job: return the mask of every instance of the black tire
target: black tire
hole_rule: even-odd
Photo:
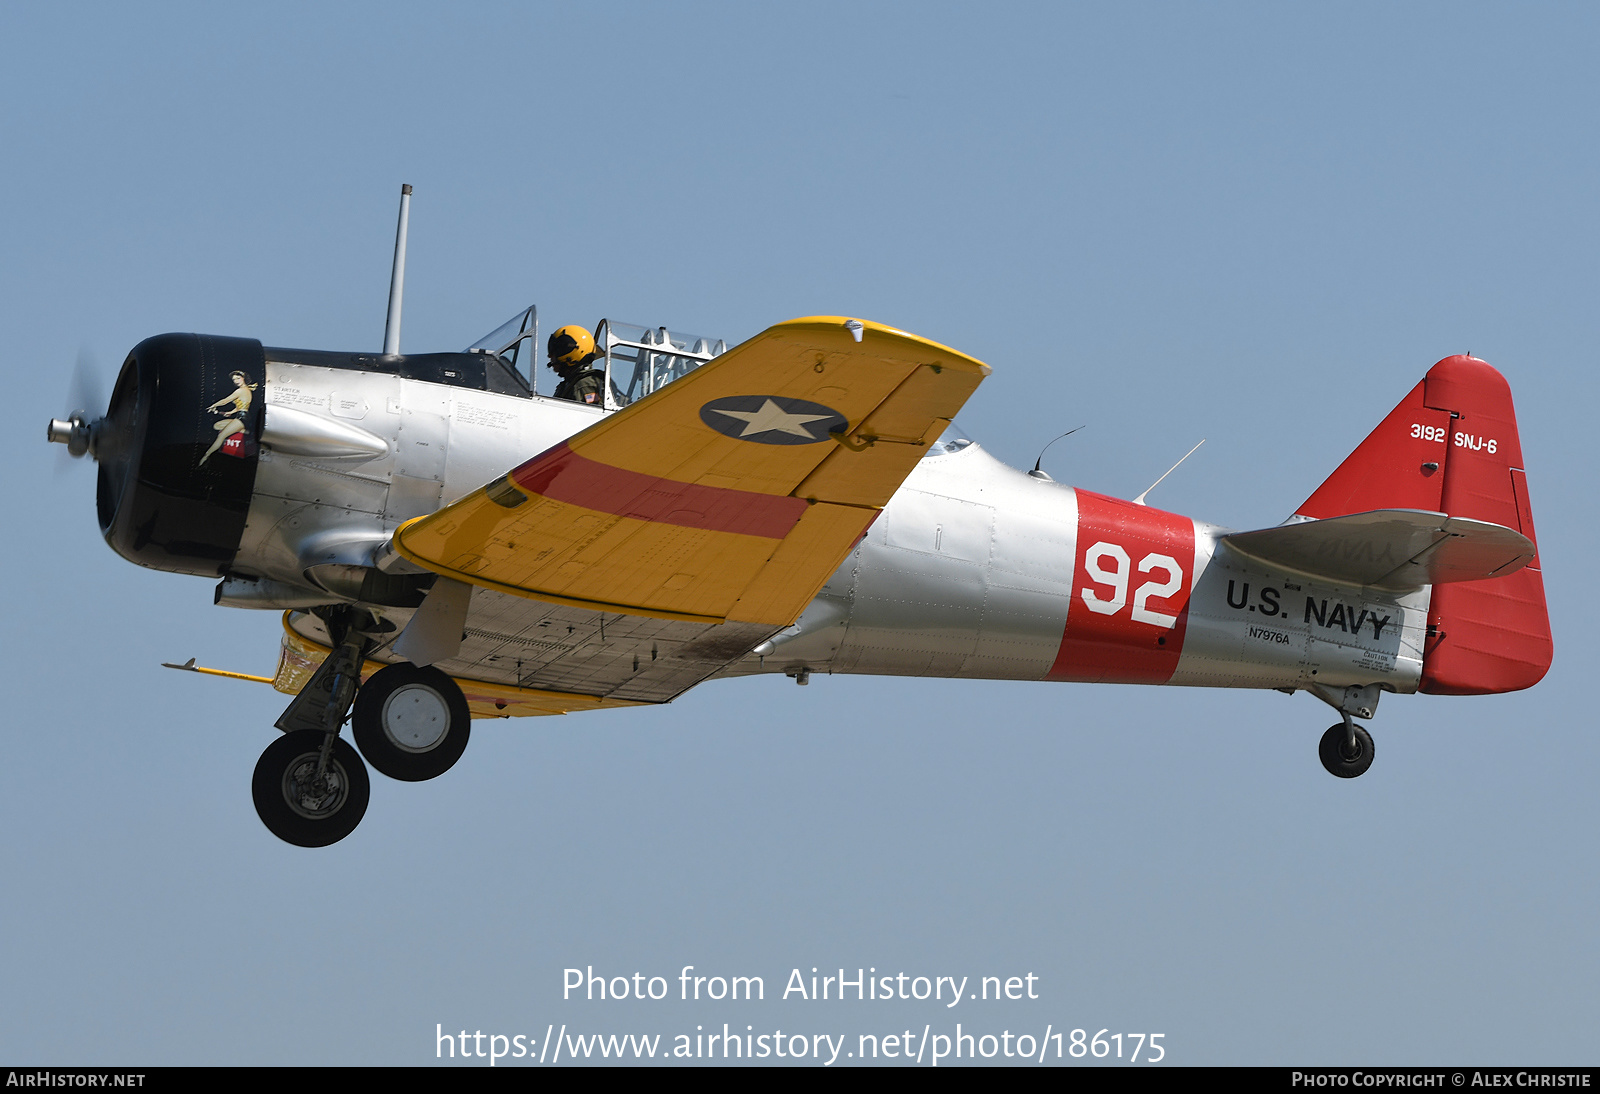
[[[353,736],[363,756],[379,772],[396,780],[416,782],[433,779],[450,769],[462,755],[470,737],[470,711],[461,690],[449,676],[437,668],[395,662],[373,675],[358,692],[352,715]]]
[[[1346,754],[1347,731],[1344,723],[1333,725],[1322,737],[1319,746],[1319,756],[1323,765],[1328,772],[1340,778],[1355,778],[1366,772],[1373,762],[1374,754],[1374,743],[1368,731],[1359,725],[1355,727],[1356,753],[1353,757]]]
[[[334,844],[352,832],[363,818],[370,799],[370,781],[359,753],[343,738],[335,738],[323,787],[311,786],[326,733],[313,728],[283,734],[262,753],[254,772],[252,789],[255,807],[263,823],[275,836],[295,846],[318,847]]]

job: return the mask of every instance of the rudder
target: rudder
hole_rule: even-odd
[[[1519,690],[1536,684],[1548,671],[1554,651],[1538,554],[1527,566],[1505,577],[1433,587],[1420,691],[1438,694],[1484,694]],[[1428,372],[1426,403],[1451,412],[1451,433],[1444,473],[1442,510],[1452,515],[1484,520],[1519,529],[1538,549],[1510,386],[1492,365],[1462,354],[1440,361]]]

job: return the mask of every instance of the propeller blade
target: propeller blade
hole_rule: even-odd
[[[107,405],[107,399],[103,374],[91,351],[86,347],[81,347],[75,361],[70,379],[68,412],[81,409],[90,420],[98,419],[104,415]]]
[[[51,422],[50,440],[64,440],[70,435],[63,431],[58,437],[57,426],[65,430],[67,422],[96,423],[106,414],[107,398],[103,376],[93,355],[86,345],[79,350],[70,375],[67,393],[68,399],[67,418]],[[84,444],[83,439],[65,445],[57,454],[54,471],[58,478],[86,451],[78,444]]]

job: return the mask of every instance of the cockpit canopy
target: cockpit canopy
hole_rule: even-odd
[[[590,366],[606,374],[604,410],[618,410],[659,389],[727,351],[725,340],[602,319],[593,332],[599,358]],[[495,355],[526,382],[531,393],[538,394],[538,358],[541,353],[537,307],[531,304],[467,348],[467,353]],[[938,440],[929,446],[923,458],[954,454],[974,443],[957,425],[950,423]]]
[[[723,340],[602,319],[595,329],[595,345],[601,356],[591,366],[606,375],[604,406],[607,410],[619,409],[659,389],[726,351],[727,345]],[[467,348],[467,352],[496,355],[526,380],[534,393],[539,395],[538,356],[540,352],[537,307],[531,305]]]
[[[596,347],[602,352],[607,380],[607,408],[620,408],[657,390],[725,352],[727,348],[724,340],[673,332],[664,327],[652,329],[603,319],[596,329]]]
[[[538,322],[536,305],[530,305],[466,348],[465,352],[497,355],[528,382],[530,390],[535,390],[535,362],[538,338]]]

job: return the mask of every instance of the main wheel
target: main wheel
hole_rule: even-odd
[[[1371,766],[1374,756],[1374,746],[1372,738],[1366,729],[1360,726],[1355,727],[1355,750],[1353,754],[1347,750],[1347,740],[1348,734],[1344,723],[1333,725],[1322,737],[1319,746],[1319,758],[1328,772],[1340,778],[1354,778],[1360,776]]]
[[[365,812],[370,798],[370,781],[360,756],[348,742],[336,737],[325,772],[319,777],[317,773],[325,732],[311,728],[283,734],[264,751],[255,768],[252,788],[255,807],[265,826],[283,841],[302,847],[321,847],[340,841],[357,827]]]
[[[353,736],[363,756],[379,772],[401,781],[424,781],[439,776],[453,766],[463,753],[470,735],[470,711],[461,690],[449,676],[437,668],[395,662],[374,674],[358,692],[352,716]]]

